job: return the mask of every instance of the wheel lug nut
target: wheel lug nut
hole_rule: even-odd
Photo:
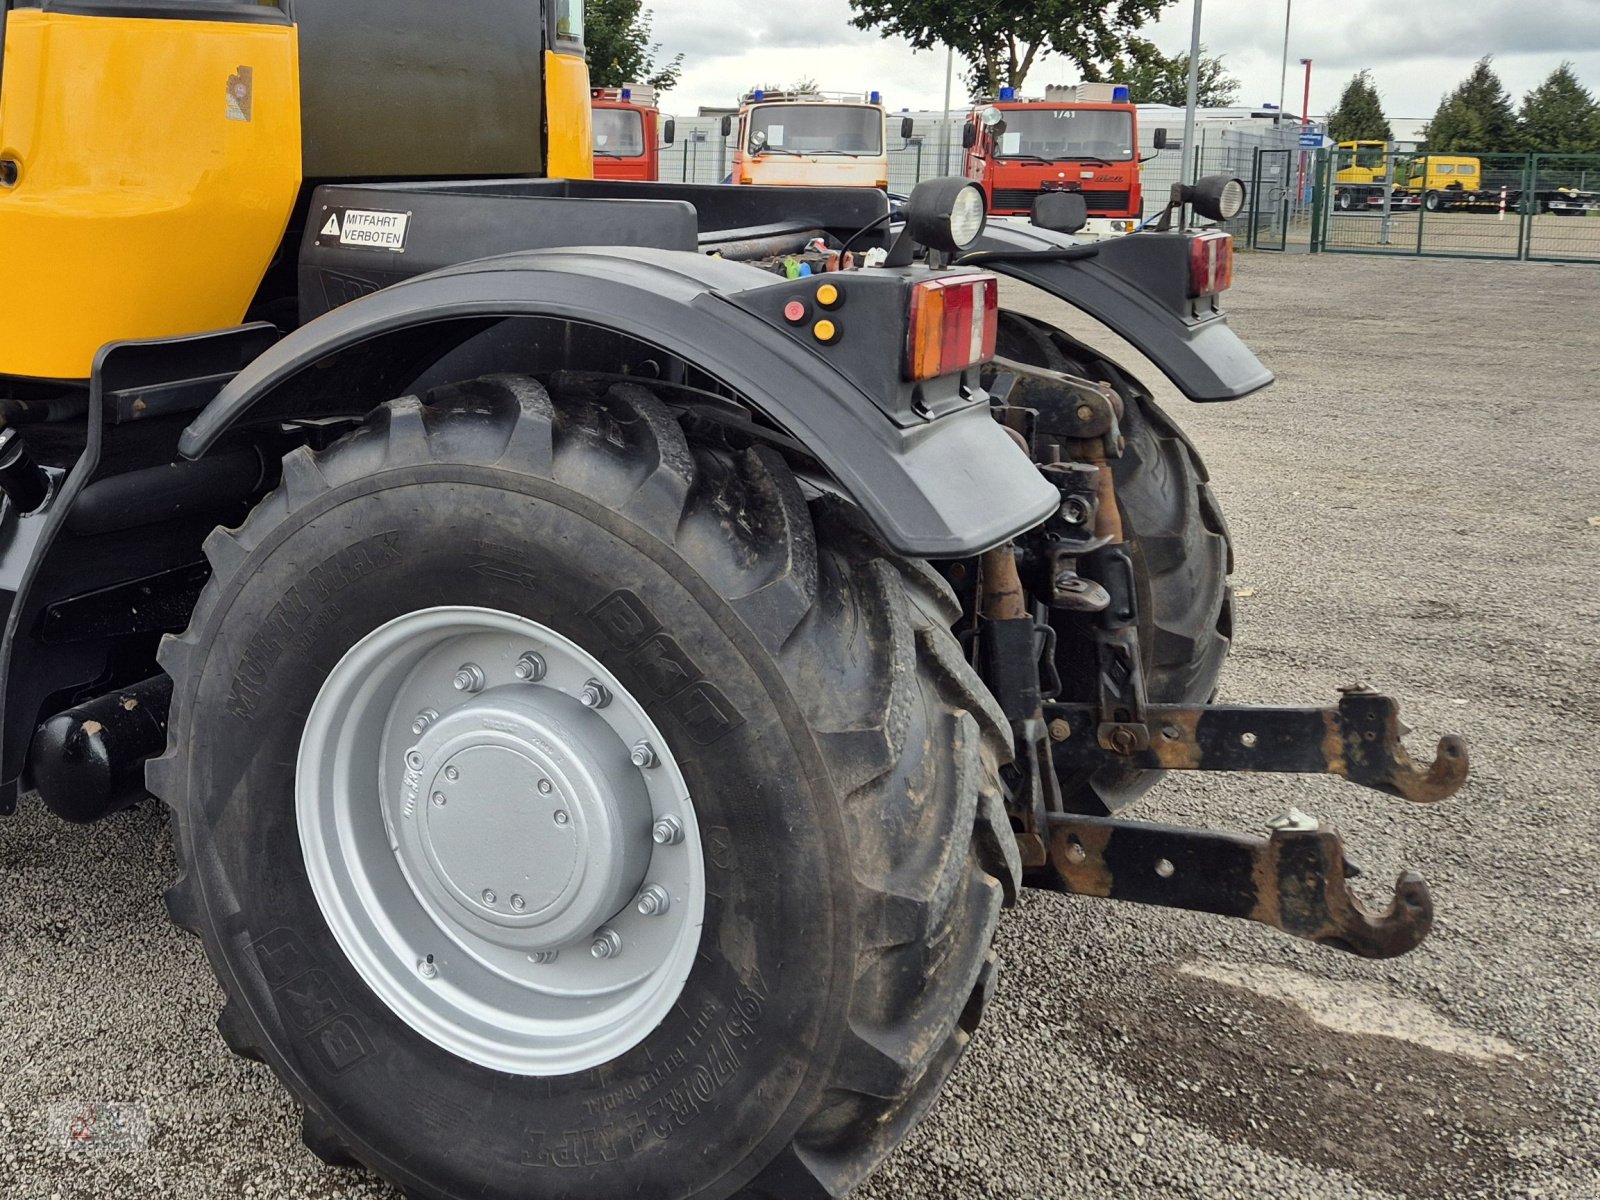
[[[559,951],[555,950],[548,950],[544,951],[537,951],[526,955],[529,961],[537,965],[544,965],[555,962],[558,957]]]
[[[579,698],[582,704],[592,709],[602,709],[610,703],[612,698],[608,689],[598,680],[590,679],[583,686],[579,694]]]
[[[635,767],[642,769],[654,768],[658,763],[658,758],[654,749],[647,741],[640,741],[631,748],[630,755],[630,760]]]
[[[483,690],[486,684],[486,677],[481,667],[473,663],[466,663],[456,673],[453,680],[453,685],[457,690],[471,694],[475,694]]]
[[[553,789],[553,785],[549,779],[540,779],[537,785],[538,792],[542,795],[548,795],[552,793]]]
[[[659,819],[654,825],[652,831],[652,837],[654,842],[659,845],[674,845],[680,843],[683,839],[684,833],[681,821],[676,816],[668,815]]]
[[[436,977],[438,973],[437,967],[431,955],[419,961],[417,969],[420,975],[426,979],[432,979]]]
[[[420,771],[424,764],[424,759],[422,754],[418,751],[414,749],[406,754],[406,764],[409,769],[413,771]]]
[[[640,892],[635,908],[641,915],[652,916],[664,914],[670,908],[670,897],[665,888],[658,884],[650,884]]]
[[[459,780],[459,770],[453,766],[447,766],[444,773],[446,779],[453,782]]]
[[[421,711],[412,723],[411,729],[414,735],[421,735],[434,723],[439,719],[439,713],[434,709],[430,708]]]
[[[526,901],[521,895],[517,894],[511,895],[509,903],[512,910],[519,913],[525,910],[526,906]]]
[[[590,949],[593,957],[604,960],[618,957],[622,950],[622,940],[620,936],[615,930],[608,928],[602,928],[596,934]]]
[[[484,905],[492,907],[496,902],[496,894],[491,890],[486,889],[481,893],[481,898]]]
[[[430,798],[434,806],[442,808],[446,805],[447,799],[444,793],[435,791]]]
[[[547,673],[547,665],[542,656],[533,652],[526,652],[519,659],[514,668],[515,677],[520,681],[533,683],[541,681]]]
[[[557,810],[554,815],[554,820],[557,825],[562,826],[566,826],[570,821],[570,815],[564,810]]]

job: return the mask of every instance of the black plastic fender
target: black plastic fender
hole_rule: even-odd
[[[898,361],[900,328],[892,340],[868,326],[839,341],[851,351],[834,357],[810,340],[808,329],[787,329],[766,315],[765,289],[786,286],[786,280],[751,267],[684,252],[629,247],[538,251],[484,259],[415,277],[335,309],[284,338],[231,381],[184,432],[178,450],[186,458],[202,457],[235,424],[275,414],[309,415],[303,390],[330,361],[368,348],[381,366],[380,349],[437,337],[454,323],[463,333],[441,338],[441,353],[503,317],[547,317],[617,331],[693,364],[731,388],[808,450],[870,518],[892,549],[919,557],[960,557],[980,552],[1038,523],[1059,504],[1059,496],[991,415],[983,392],[928,419],[902,424],[886,416],[881,376],[868,380],[850,366],[877,337],[873,359]],[[880,282],[849,284],[900,289],[904,281],[885,271]]]
[[[982,268],[1031,284],[1079,309],[1117,333],[1150,359],[1187,398],[1200,403],[1236,399],[1271,384],[1273,376],[1227,324],[1214,298],[1191,299],[1186,295],[1188,279],[1187,240],[1180,234],[1135,233],[1093,244],[1091,256],[1064,259],[1047,254],[1082,245],[1070,237],[1023,223],[996,220],[967,252],[980,254]]]

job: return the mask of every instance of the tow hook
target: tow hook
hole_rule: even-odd
[[[1294,821],[1273,829],[1268,838],[1072,814],[1050,814],[1050,861],[1069,892],[1247,919],[1274,927],[1291,935],[1367,958],[1391,958],[1407,953],[1422,942],[1432,927],[1433,903],[1422,876],[1408,870],[1399,876],[1390,905],[1381,914],[1371,914],[1345,883],[1351,872],[1338,832]]]

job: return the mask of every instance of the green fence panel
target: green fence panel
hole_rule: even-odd
[[[1525,201],[1527,232],[1525,256],[1533,261],[1600,262],[1600,155],[1534,155],[1530,161]]]

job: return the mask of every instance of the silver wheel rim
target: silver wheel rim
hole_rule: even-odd
[[[398,617],[362,639],[334,666],[308,714],[296,769],[296,808],[302,849],[312,891],[338,943],[367,984],[413,1030],[461,1058],[506,1073],[547,1076],[583,1071],[609,1061],[641,1042],[678,1001],[698,948],[706,894],[699,831],[683,774],[646,710],[599,661],[570,639],[534,621],[488,608],[438,607]]]

